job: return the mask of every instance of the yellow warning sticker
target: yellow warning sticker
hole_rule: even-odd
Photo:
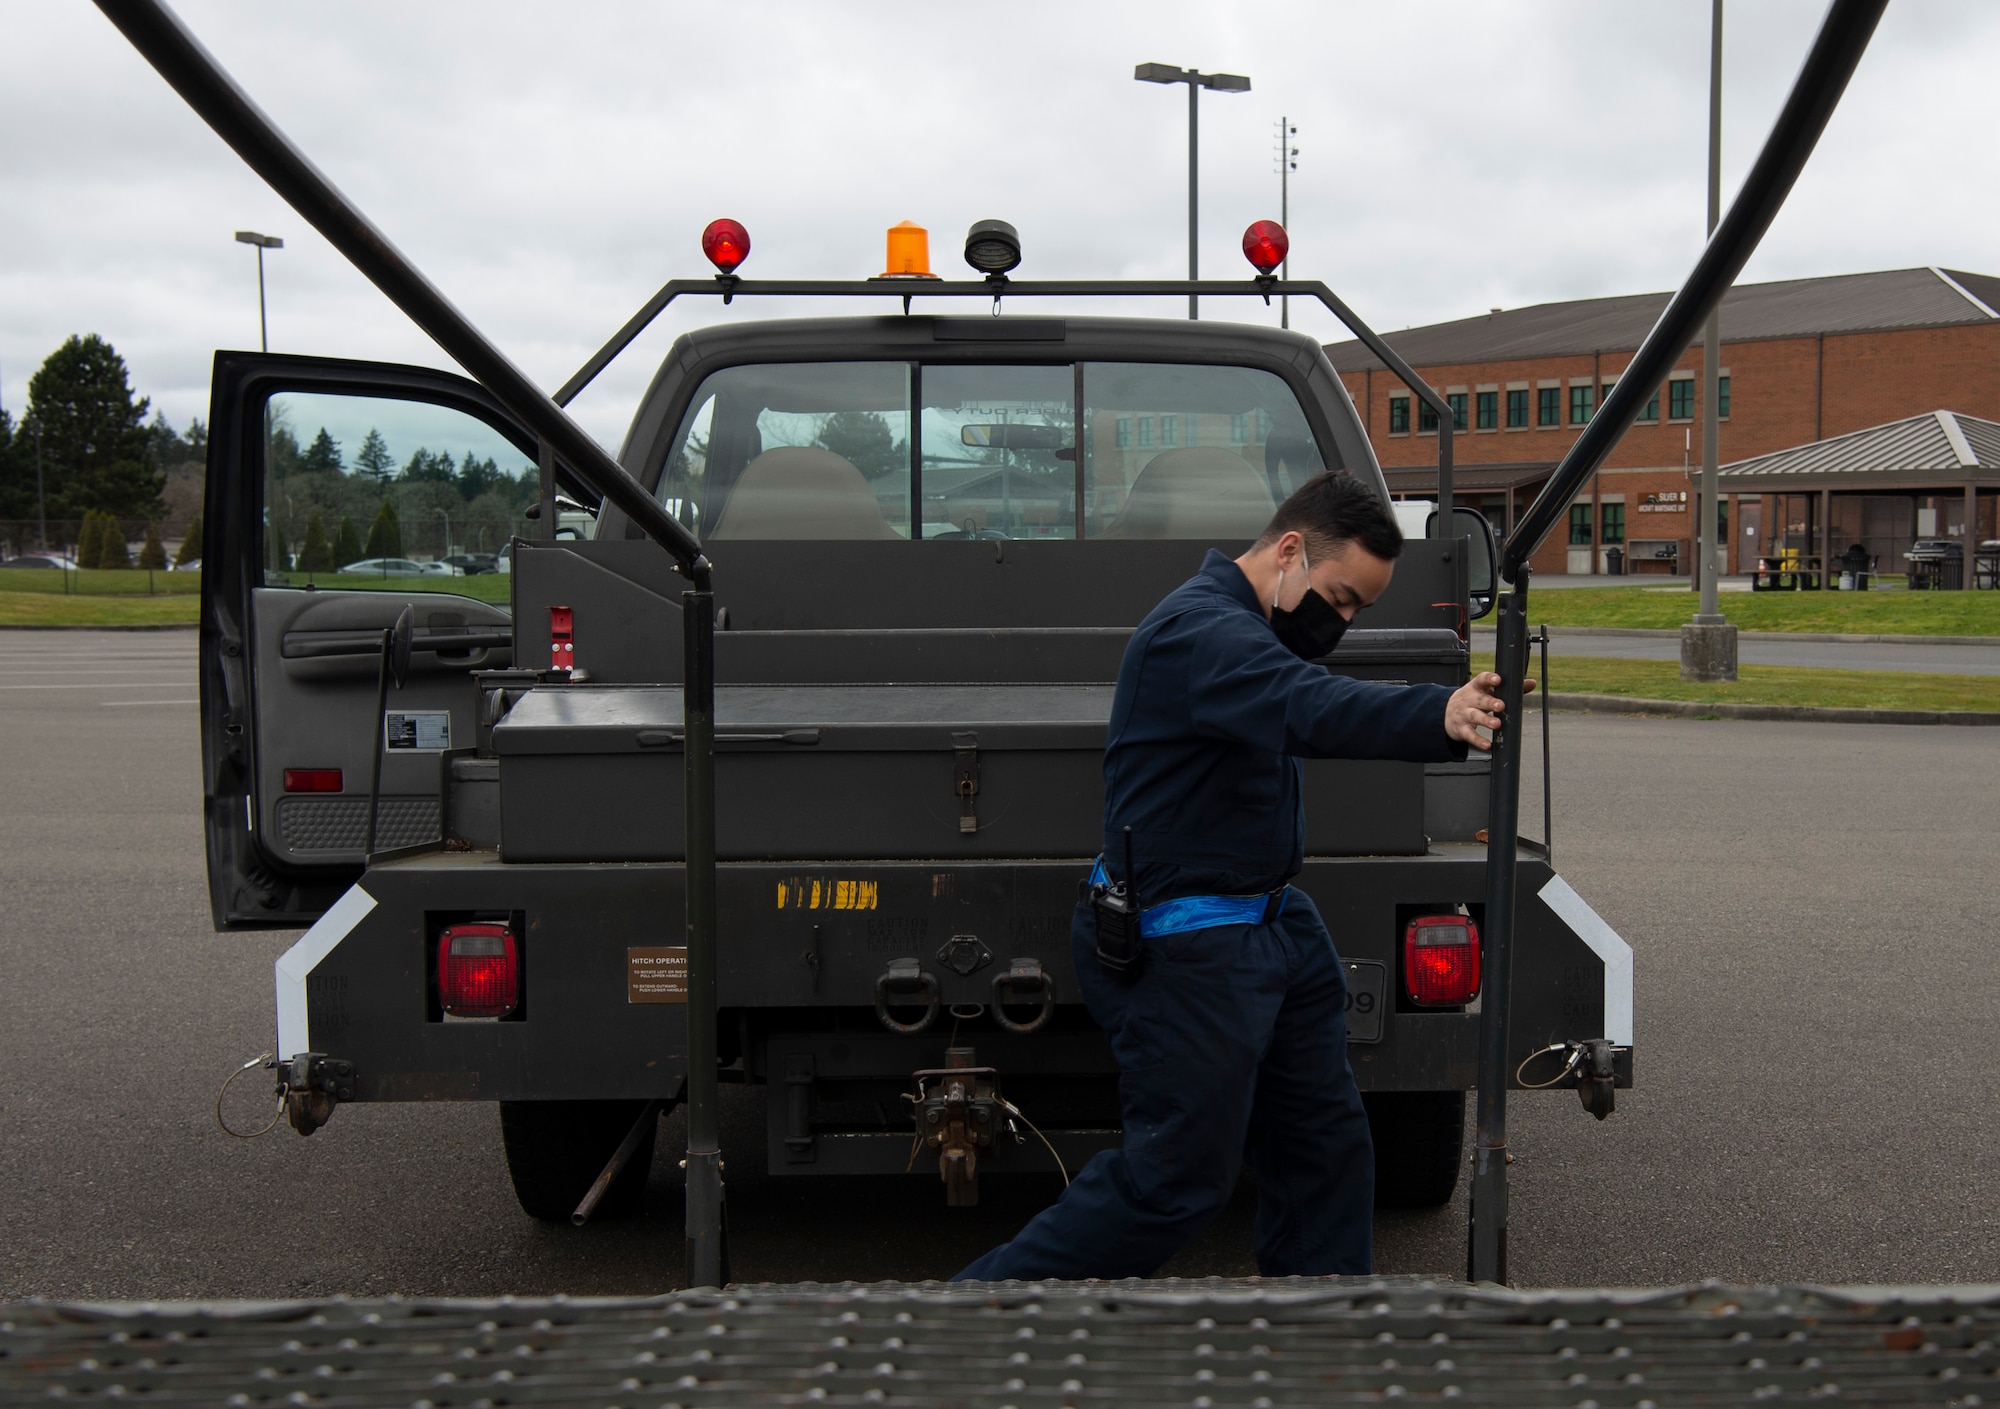
[[[873,880],[793,877],[777,881],[777,908],[781,910],[874,910],[878,908],[879,883]]]

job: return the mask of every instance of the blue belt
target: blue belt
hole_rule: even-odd
[[[1242,896],[1208,895],[1183,896],[1145,908],[1140,912],[1140,932],[1143,937],[1160,937],[1225,925],[1251,925],[1268,923],[1282,915],[1291,887],[1282,886],[1267,894]],[[1110,884],[1100,857],[1094,866],[1089,883],[1094,886]]]

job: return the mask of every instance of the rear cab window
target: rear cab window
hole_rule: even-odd
[[[656,494],[698,536],[716,539],[1245,539],[1260,533],[1281,500],[1312,475],[1340,465],[1319,446],[1297,397],[1283,378],[1262,369],[1226,365],[1100,362],[982,365],[882,361],[773,363],[721,369],[702,381],[671,442]]]

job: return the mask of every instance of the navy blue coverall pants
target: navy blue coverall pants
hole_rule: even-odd
[[[1204,1229],[1231,1196],[1247,1152],[1257,1179],[1256,1258],[1263,1275],[1365,1273],[1372,1269],[1373,1150],[1366,1118],[1346,1056],[1344,970],[1318,911],[1303,892],[1293,888],[1275,918],[1147,938],[1136,978],[1111,978],[1097,962],[1094,916],[1079,904],[1072,923],[1072,954],[1085,1001],[1119,1061],[1124,1144],[1093,1157],[1061,1197],[1013,1239],[958,1273],[959,1280],[1147,1276]],[[1135,632],[1122,663],[1107,740],[1105,864],[1122,867],[1123,829],[1131,826],[1140,899],[1148,907],[1183,895],[1262,895],[1280,889],[1304,864],[1300,757],[1451,759],[1465,755],[1443,732],[1446,687],[1359,683],[1293,656],[1277,639],[1240,568],[1212,550],[1198,575],[1166,598]]]

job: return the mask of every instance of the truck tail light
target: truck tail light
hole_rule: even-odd
[[[511,1012],[519,1005],[520,975],[517,946],[511,928],[503,924],[474,922],[447,926],[438,937],[438,989],[441,1007],[448,1016],[467,1018],[499,1018]]]
[[[1405,986],[1412,1001],[1421,1006],[1462,1006],[1478,995],[1481,979],[1481,951],[1477,928],[1468,916],[1454,914],[1419,916],[1408,923],[1404,939]]]
[[[283,790],[287,793],[339,793],[343,791],[343,774],[340,768],[288,768],[283,771]]]

